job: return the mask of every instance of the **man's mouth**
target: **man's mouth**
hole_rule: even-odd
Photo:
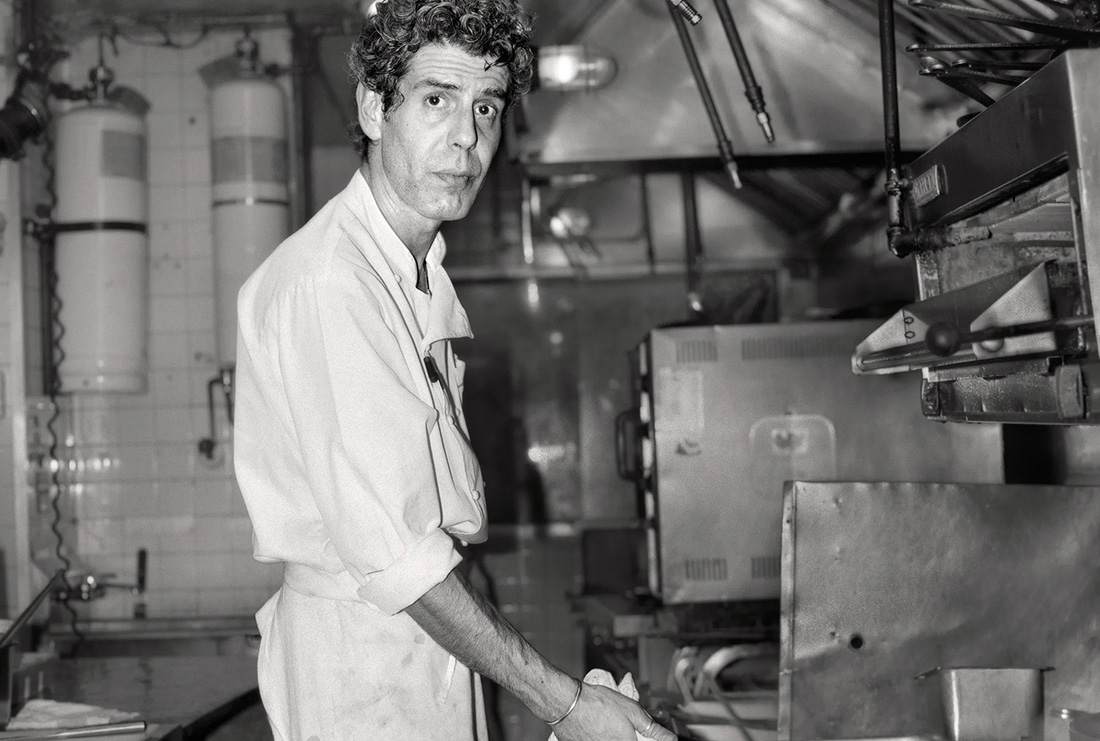
[[[476,179],[477,173],[469,171],[444,171],[435,173],[447,184],[458,187],[464,187],[468,185]]]

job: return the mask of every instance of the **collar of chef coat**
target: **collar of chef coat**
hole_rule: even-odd
[[[416,290],[417,274],[416,260],[382,213],[366,178],[360,169],[355,172],[349,187],[349,207],[364,226],[387,264],[393,277],[400,285],[403,293]],[[441,234],[437,234],[426,256],[426,266],[431,294],[429,315],[422,342],[425,348],[440,340],[468,337],[473,337],[467,315],[442,264],[446,251],[446,244]],[[360,251],[365,245],[359,244]]]

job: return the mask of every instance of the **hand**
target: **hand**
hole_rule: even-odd
[[[675,735],[653,720],[639,704],[613,689],[584,683],[577,705],[567,718],[553,728],[559,741],[637,741],[637,733],[655,741],[677,741]]]

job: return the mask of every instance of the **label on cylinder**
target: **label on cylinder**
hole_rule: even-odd
[[[285,140],[268,137],[246,136],[232,136],[213,140],[213,178],[215,184],[246,181],[285,184],[288,178],[288,170]]]
[[[101,174],[106,177],[121,177],[144,181],[146,169],[145,156],[145,140],[142,134],[107,129],[102,132],[101,161]]]

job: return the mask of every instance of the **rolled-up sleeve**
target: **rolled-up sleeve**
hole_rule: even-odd
[[[461,559],[450,536],[441,529],[441,504],[429,437],[438,421],[438,411],[419,397],[407,358],[410,337],[404,346],[386,320],[376,291],[385,291],[370,273],[363,271],[345,275],[320,277],[303,282],[284,295],[269,326],[271,348],[281,376],[310,491],[320,515],[325,537],[360,586],[359,596],[385,614],[397,614],[445,578]]]

